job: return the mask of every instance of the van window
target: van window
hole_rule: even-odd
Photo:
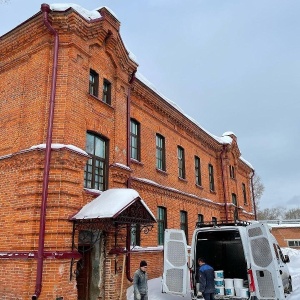
[[[279,254],[278,253],[276,244],[273,243],[274,250],[276,255],[277,260],[279,260]]]
[[[285,260],[284,256],[279,245],[278,244],[276,245],[281,259],[283,263]]]

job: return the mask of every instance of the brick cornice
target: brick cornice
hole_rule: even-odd
[[[132,170],[129,168],[120,164],[113,164],[109,166],[110,172],[114,182],[117,182],[125,185],[126,184]]]
[[[149,181],[143,180],[139,178],[132,177],[131,179],[132,181],[132,185],[133,189],[136,185],[138,189],[138,190],[142,190],[152,192],[150,193],[161,195],[188,203],[193,204],[200,205],[204,207],[212,208],[216,209],[220,209],[220,206],[223,206],[223,204],[217,203],[210,201],[207,199],[199,197],[195,195],[189,194],[182,191],[159,185],[152,183]]]
[[[140,81],[136,80],[134,83],[132,90],[132,94],[141,99],[150,107],[157,112],[165,117],[170,123],[179,128],[185,132],[190,136],[198,140],[203,144],[210,149],[214,151],[221,151],[223,146],[219,143],[211,136],[184,115],[177,110],[170,104],[165,100],[158,95],[154,93],[151,89],[146,86]],[[132,96],[132,100],[134,103],[134,99]]]
[[[75,43],[75,37],[72,37],[73,34],[86,41],[86,45],[89,47],[94,44],[97,44],[101,47],[105,47],[105,51],[112,59],[115,65],[123,70],[128,72],[129,76],[137,68],[137,64],[130,59],[128,53],[123,43],[120,35],[118,26],[112,22],[113,17],[108,17],[108,12],[103,19],[103,17],[92,21],[88,21],[82,18],[77,12],[72,9],[70,9],[65,12],[51,12],[50,17],[53,26],[58,32],[62,40],[64,39],[71,40]],[[105,10],[101,10],[102,13],[107,11]]]
[[[122,41],[119,30],[111,21],[112,18],[105,17],[90,21],[86,20],[73,9],[69,9],[63,12],[59,11],[52,11],[49,15],[49,20],[53,27],[59,33],[60,46],[65,45],[78,44],[78,37],[86,42],[85,49],[79,49],[87,54],[90,53],[89,47],[97,43],[99,47],[105,47],[106,53],[110,56],[116,67],[125,72],[127,77],[124,81],[128,81],[131,75],[137,69],[137,63],[130,59],[129,54]],[[33,17],[20,25],[8,33],[2,36],[0,40],[0,61],[4,65],[20,58],[12,56],[17,55],[26,49],[27,55],[42,44],[52,42],[53,38],[44,25],[41,13],[38,13]]]
[[[37,167],[41,167],[44,163],[45,149],[39,148],[27,149],[0,157],[0,170],[7,169],[5,168],[21,167],[24,169],[32,168],[33,164]],[[63,147],[59,149],[51,149],[52,154],[56,154],[54,153],[61,155],[61,160],[63,165],[65,169],[72,169],[72,166],[75,166],[75,169],[81,169],[86,165],[87,156],[80,153],[72,150],[66,147]],[[72,153],[76,155],[71,156]],[[54,159],[54,155],[51,158]]]

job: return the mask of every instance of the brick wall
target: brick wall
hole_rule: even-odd
[[[86,145],[86,132],[92,132],[106,138],[109,142],[109,155],[108,188],[127,187],[127,179],[131,176],[131,187],[137,190],[155,216],[159,205],[167,208],[167,228],[180,228],[179,210],[188,212],[188,241],[190,242],[198,214],[203,214],[206,222],[213,217],[219,219],[233,219],[234,206],[224,204],[231,203],[231,193],[237,194],[240,219],[253,219],[249,179],[251,168],[239,159],[240,154],[236,139],[225,147],[183,115],[139,80],[130,85],[129,80],[138,65],[129,58],[119,33],[119,22],[104,9],[105,19],[89,22],[73,11],[50,13],[50,21],[59,34],[59,44],[57,78],[52,143],[75,146],[84,150]],[[0,251],[4,253],[32,252],[37,251],[45,153],[45,149],[30,147],[46,143],[52,75],[53,37],[43,24],[42,15],[38,14],[0,39],[0,56],[4,58],[0,63],[0,115],[0,199],[1,203],[0,224],[2,229]],[[45,244],[45,251],[70,251],[72,247],[72,224],[68,219],[97,195],[84,190],[83,182],[86,155],[67,147],[61,147],[52,151],[48,191]],[[0,299],[28,299],[35,292],[36,258],[10,259],[1,260]],[[76,277],[70,278],[71,259],[45,259],[44,264],[42,293],[40,299],[54,299],[61,296],[68,300],[77,299]],[[121,290],[123,255],[116,256],[108,253],[114,246],[114,233],[107,233],[102,247],[99,286],[99,299],[117,299]],[[131,103],[130,116],[141,123],[141,162],[131,161],[128,169],[120,168],[118,164],[127,165],[127,97],[131,88]],[[141,259],[148,260],[150,278],[161,276],[163,264],[162,252],[159,247],[156,251],[131,253],[130,277],[138,267]],[[101,96],[97,98],[88,94],[90,68],[98,72],[100,84],[106,77],[112,84],[112,105],[101,102]],[[157,132],[166,138],[166,172],[158,171],[155,166],[155,136]],[[157,246],[157,225],[149,234],[140,236],[142,249]],[[184,147],[186,178],[178,179],[177,146]],[[196,186],[194,175],[194,158],[196,154],[201,160],[202,186]],[[215,192],[209,190],[208,164],[213,164],[215,173]],[[235,165],[236,179],[230,179],[228,173],[228,165]],[[248,203],[243,205],[242,183],[246,183]],[[123,299],[125,299],[126,289],[131,283],[125,278],[124,282]],[[125,239],[119,239],[119,246],[125,246]],[[77,232],[73,242],[78,243]]]
[[[296,240],[300,241],[300,232],[299,227],[289,227],[286,225],[282,226],[284,227],[277,226],[279,227],[273,227],[272,230],[272,234],[274,235],[280,246],[281,247],[289,247],[288,244],[288,240]]]

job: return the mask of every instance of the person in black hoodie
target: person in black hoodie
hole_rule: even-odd
[[[203,258],[198,258],[198,262],[199,266],[198,272],[199,292],[198,290],[197,298],[202,298],[202,295],[205,300],[214,300],[215,289],[214,280],[214,269],[209,265],[205,263],[205,259]]]

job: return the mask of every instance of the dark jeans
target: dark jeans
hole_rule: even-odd
[[[214,297],[214,293],[203,293],[203,296],[205,300],[214,300],[215,298]]]
[[[147,294],[145,295],[146,294],[141,294],[141,300],[148,300],[148,295]],[[134,300],[136,300],[136,297],[134,293]]]

